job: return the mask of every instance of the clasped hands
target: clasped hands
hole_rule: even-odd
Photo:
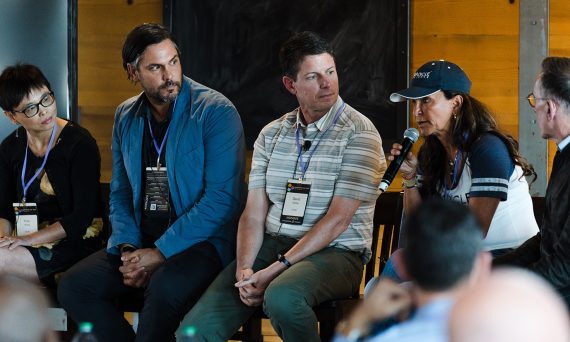
[[[241,301],[247,306],[254,307],[260,306],[263,302],[265,290],[274,277],[272,276],[266,268],[254,273],[253,269],[249,268],[236,271],[236,279],[237,281],[234,286],[238,289]]]
[[[152,274],[165,260],[165,259],[161,252],[156,248],[144,248],[131,251],[123,252],[121,255],[122,266],[119,267],[119,271],[123,274],[123,283],[128,286],[136,288],[141,288],[146,286]]]

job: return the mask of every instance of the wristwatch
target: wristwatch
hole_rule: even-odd
[[[287,268],[291,267],[292,265],[286,258],[283,254],[279,253],[277,257],[279,262],[283,263]]]

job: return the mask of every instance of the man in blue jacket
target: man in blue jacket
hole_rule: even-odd
[[[183,76],[178,49],[169,32],[159,24],[142,24],[129,33],[123,47],[123,65],[131,81],[141,85],[143,93],[124,102],[117,108],[113,132],[113,170],[110,199],[110,220],[113,231],[106,249],[92,255],[76,265],[66,273],[59,286],[59,300],[75,322],[91,321],[99,341],[171,341],[182,317],[193,305],[215,277],[235,256],[236,219],[241,212],[244,174],[244,138],[240,118],[232,103],[219,93]],[[145,293],[137,335],[114,305],[115,300],[134,292]]]

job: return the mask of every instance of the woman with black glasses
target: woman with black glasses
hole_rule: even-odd
[[[40,281],[48,285],[54,273],[63,271],[91,252],[101,247],[101,243],[97,236],[103,224],[94,219],[100,208],[99,192],[100,156],[96,143],[88,131],[71,122],[58,118],[55,96],[48,81],[38,67],[31,65],[19,64],[5,68],[0,77],[0,106],[9,120],[19,127],[0,144],[0,275],[10,274],[34,281]]]

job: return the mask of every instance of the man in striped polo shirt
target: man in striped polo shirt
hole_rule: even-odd
[[[379,134],[371,121],[344,102],[338,95],[339,86],[334,58],[329,44],[314,33],[302,32],[291,37],[281,48],[280,59],[284,71],[283,82],[287,90],[297,98],[300,107],[265,126],[255,142],[246,208],[241,217],[238,230],[237,258],[217,278],[183,321],[181,327],[196,326],[200,340],[225,341],[262,305],[274,328],[284,341],[319,341],[316,317],[311,307],[328,300],[346,297],[358,292],[364,263],[370,260],[374,206],[379,193],[378,186],[386,167],[386,163]]]

